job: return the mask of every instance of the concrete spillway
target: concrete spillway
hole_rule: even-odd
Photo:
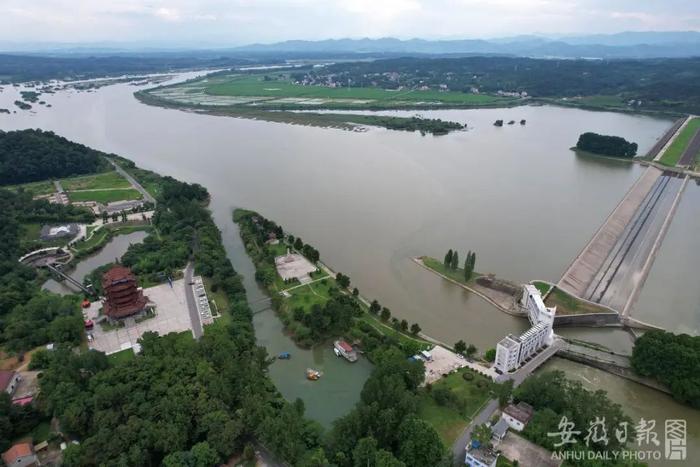
[[[649,167],[629,191],[566,271],[558,284],[560,288],[576,296],[605,305],[622,312],[627,310],[642,284],[670,219],[681,191],[685,185],[684,180],[671,173],[664,172],[654,167]]]

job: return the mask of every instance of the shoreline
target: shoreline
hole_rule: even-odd
[[[527,316],[525,313],[515,312],[504,307],[493,299],[482,292],[465,284],[463,284],[429,267],[423,262],[422,257],[412,257],[412,261],[432,273],[478,296],[492,305],[501,311],[512,316],[526,318]]]

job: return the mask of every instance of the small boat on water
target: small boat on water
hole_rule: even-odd
[[[288,352],[283,352],[278,355],[278,359],[286,360],[291,358],[291,354]]]
[[[306,376],[308,380],[315,381],[321,378],[321,373],[318,371],[307,367],[306,372]]]
[[[350,362],[356,362],[358,358],[356,352],[350,344],[343,340],[338,340],[334,342],[334,351],[337,356],[342,356]]]

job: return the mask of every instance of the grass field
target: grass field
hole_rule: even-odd
[[[690,142],[696,131],[700,130],[700,118],[697,117],[690,120],[686,126],[667,149],[663,155],[659,160],[660,163],[667,166],[675,166],[678,162],[683,153]]]
[[[545,302],[547,306],[557,306],[557,315],[579,314],[598,313],[610,313],[610,310],[604,308],[593,304],[582,301],[555,287],[548,296]]]
[[[105,204],[108,203],[117,201],[141,199],[141,193],[132,188],[127,188],[125,189],[102,190],[92,191],[88,191],[68,192],[68,196],[71,202],[78,202],[93,201]]]
[[[336,287],[335,280],[329,277],[329,278],[300,287],[290,291],[291,297],[287,298],[287,303],[290,310],[293,310],[299,307],[303,308],[306,312],[310,311],[313,306],[317,304],[322,306],[330,300],[330,288]]]
[[[542,296],[545,296],[550,289],[551,289],[551,285],[545,282],[537,281],[533,281],[532,284],[538,289]]]
[[[27,192],[31,193],[33,197],[36,196],[50,194],[55,192],[54,184],[50,181],[43,181],[39,182],[34,182],[25,184],[15,185],[11,185],[2,187],[14,191],[18,191],[20,188]]]
[[[422,390],[420,394],[419,409],[419,416],[434,427],[439,434],[444,444],[450,446],[471,420],[478,411],[491,397],[490,393],[491,383],[488,379],[467,369],[463,369],[440,380],[432,385],[432,390],[441,387],[449,389],[457,401],[457,406],[439,406],[427,390]],[[466,381],[462,376],[465,372],[470,372],[473,376],[472,381]]]
[[[112,364],[118,364],[130,361],[136,357],[132,349],[125,349],[118,352],[110,354],[107,358],[111,361]]]
[[[379,101],[383,103],[392,102],[434,102],[454,104],[476,105],[492,103],[504,99],[494,96],[456,92],[450,91],[442,92],[434,90],[404,90],[398,91],[364,87],[334,88],[319,86],[302,86],[285,79],[266,81],[260,76],[232,76],[225,81],[208,85],[205,89],[206,94],[218,96],[234,96],[257,97],[330,99]]]
[[[65,179],[61,181],[64,190],[69,191],[77,190],[98,189],[127,188],[131,186],[128,181],[115,171],[113,171],[94,175],[77,177]]]
[[[473,285],[480,274],[476,272],[473,273],[471,279],[468,281],[465,280],[464,269],[460,268],[453,270],[445,267],[442,261],[427,256],[422,258],[424,265],[437,272],[465,285]]]

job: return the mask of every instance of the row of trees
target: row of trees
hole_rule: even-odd
[[[476,253],[469,250],[466,256],[463,269],[465,281],[469,281],[472,277],[475,269],[476,259]],[[455,271],[459,269],[459,254],[457,250],[450,249],[445,255],[443,262],[445,268]]]

